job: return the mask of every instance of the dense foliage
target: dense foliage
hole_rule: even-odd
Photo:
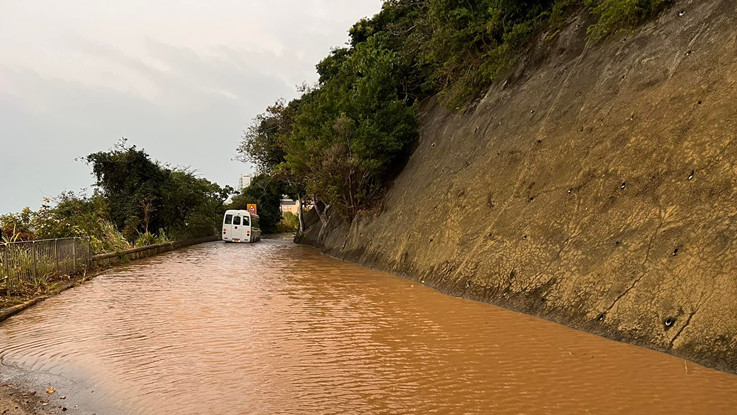
[[[0,215],[0,236],[2,236],[0,242],[7,241],[22,241],[31,240],[35,238],[32,227],[32,221],[34,213],[30,208],[26,207],[20,213]]]
[[[673,0],[585,0],[585,4],[590,7],[592,11],[598,18],[597,23],[588,28],[588,34],[591,39],[596,40],[600,40],[617,31],[631,29],[651,18],[655,16],[669,6],[673,4]]]
[[[86,159],[91,165],[97,184],[108,203],[111,220],[128,240],[136,240],[139,234],[159,233],[163,231],[176,239],[215,234],[219,228],[219,212],[229,191],[203,178],[199,178],[187,170],[169,168],[151,160],[147,154],[134,146],[128,147],[122,142],[112,150],[89,155]]]
[[[277,231],[280,233],[292,233],[296,232],[299,228],[299,221],[298,216],[293,213],[289,212],[284,212],[280,221],[277,225]]]
[[[223,202],[231,189],[220,187],[183,169],[169,168],[151,160],[147,154],[134,146],[128,147],[123,139],[110,151],[94,153],[86,157],[96,179],[97,188],[91,197],[65,192],[53,200],[48,200],[35,212],[27,208],[20,213],[0,216],[0,227],[6,240],[22,240],[73,237],[89,237],[95,252],[123,250],[132,246],[148,245],[167,241],[171,238],[180,239],[217,234],[223,210]]]
[[[71,192],[64,192],[53,200],[47,198],[39,210],[33,211],[27,207],[21,212],[16,214],[8,214],[0,216],[0,228],[4,241],[9,242],[76,237],[83,237],[90,238],[91,246],[95,252],[107,252],[124,250],[131,247],[131,242],[127,241],[117,229],[110,219],[107,199],[97,191],[91,198]]]
[[[255,163],[260,172],[287,183],[295,194],[309,196],[319,206],[332,206],[346,218],[352,217],[380,196],[388,181],[401,166],[417,133],[417,102],[429,96],[437,94],[446,105],[460,108],[469,103],[494,82],[500,79],[516,61],[517,57],[537,34],[547,33],[543,41],[552,40],[569,13],[585,8],[597,18],[587,32],[590,39],[595,41],[619,30],[627,30],[654,16],[670,4],[669,0],[386,0],[380,12],[372,18],[359,20],[350,30],[350,45],[334,50],[316,66],[320,83],[304,90],[302,96],[286,104],[280,101],[258,116],[246,131],[239,151],[244,160]]]
[[[46,239],[72,237],[89,237],[94,251],[99,252],[119,251],[127,248],[131,245],[116,228],[110,219],[108,200],[97,190],[92,197],[87,197],[68,192],[63,193],[55,199],[56,204],[52,207],[48,202],[43,204],[41,208],[33,214],[33,225],[36,239]]]

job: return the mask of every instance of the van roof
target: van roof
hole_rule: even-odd
[[[260,217],[256,214],[252,214],[247,210],[226,210],[225,214],[239,214],[244,215],[242,214],[247,214],[253,217],[259,218]]]

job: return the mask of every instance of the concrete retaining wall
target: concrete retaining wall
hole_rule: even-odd
[[[119,264],[120,263],[144,258],[156,255],[188,246],[203,243],[220,240],[220,236],[212,236],[182,241],[171,242],[141,247],[131,249],[123,251],[96,255],[92,257],[92,269],[103,268]]]

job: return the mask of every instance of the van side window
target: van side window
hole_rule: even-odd
[[[241,223],[240,216],[235,216],[233,219],[233,225],[240,225]]]
[[[225,221],[224,223],[229,225],[232,224],[233,215],[229,214],[225,216]]]
[[[248,226],[249,224],[249,218],[245,216],[243,218],[243,224],[244,226]]]

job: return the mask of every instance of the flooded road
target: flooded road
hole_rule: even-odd
[[[612,341],[493,306],[445,296],[416,283],[322,256],[315,250],[278,240],[249,245],[203,244],[117,268],[84,285],[65,292],[0,324],[0,380],[30,386],[46,397],[46,388],[54,387],[48,408],[66,407],[71,414],[268,414],[483,413],[506,414],[736,413],[737,408],[737,376],[707,369],[676,357]]]

